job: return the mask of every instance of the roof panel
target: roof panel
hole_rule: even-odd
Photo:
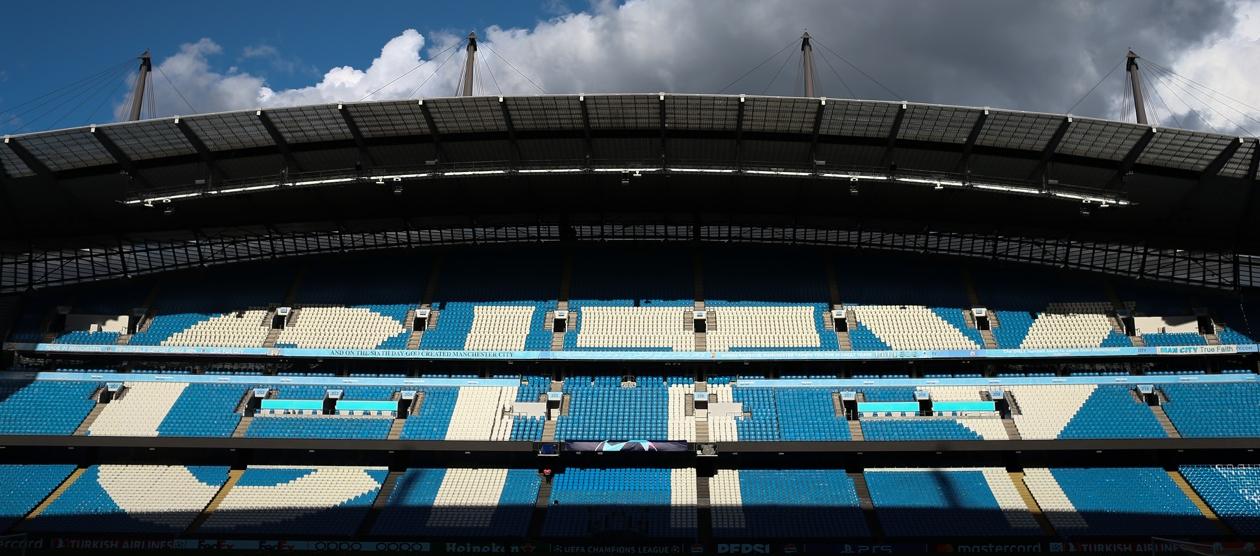
[[[416,135],[429,135],[429,129],[419,105],[418,101],[389,101],[345,105],[363,136],[368,138]]]
[[[820,134],[856,137],[887,137],[890,133],[895,116],[901,105],[897,103],[858,101],[829,101],[820,128]]]
[[[666,123],[669,129],[719,131],[734,131],[738,114],[739,99],[735,97],[720,97],[693,95],[668,95],[665,102],[666,116]]]
[[[1183,130],[1172,129],[1159,131],[1137,159],[1138,163],[1198,171],[1202,171],[1213,160],[1218,156],[1229,142],[1237,139],[1226,136],[1192,132]]]
[[[808,134],[812,133],[814,120],[821,103],[818,99],[770,97],[746,97],[743,127],[745,131],[755,131],[785,133]]]
[[[1015,112],[991,111],[977,139],[976,144],[986,146],[1024,150],[1043,151],[1064,117],[1060,116]]]
[[[1071,155],[1120,161],[1132,148],[1148,128],[1141,125],[1085,119],[1075,119],[1064,136],[1056,152]]]
[[[102,145],[92,135],[87,128],[78,128],[23,136],[12,139],[28,149],[34,157],[51,170],[58,171],[115,163],[114,159]]]
[[[644,129],[659,128],[661,124],[660,119],[659,97],[655,95],[612,95],[608,96],[586,96],[591,127],[595,129]]]
[[[1222,169],[1221,175],[1230,177],[1243,178],[1247,177],[1251,161],[1253,154],[1256,150],[1257,140],[1250,140],[1244,142]]]
[[[437,129],[440,134],[486,132],[497,132],[506,131],[506,126],[497,97],[466,97],[464,98],[434,99],[426,102]]]
[[[144,160],[164,157],[196,154],[196,150],[171,119],[162,119],[99,127],[96,131],[105,133],[131,160]]]
[[[566,129],[581,129],[583,125],[580,102],[578,96],[541,96],[539,97],[511,97],[505,99],[512,118],[514,128],[521,130],[547,129],[551,130]]]
[[[4,174],[10,177],[24,177],[33,176],[34,172],[4,143],[0,141],[0,161]]]
[[[274,142],[259,119],[255,112],[235,112],[192,117],[183,119],[210,151],[221,151],[274,146]]]
[[[334,105],[316,105],[270,110],[266,112],[285,140],[290,143],[302,143],[324,141],[351,140],[352,136],[343,118]]]
[[[962,108],[911,104],[908,108],[901,125],[899,135],[901,139],[952,143],[959,144],[965,143],[976,121],[982,113],[981,110]]]

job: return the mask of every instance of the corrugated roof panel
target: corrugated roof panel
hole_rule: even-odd
[[[693,95],[668,95],[665,100],[666,116],[666,124],[669,129],[715,131],[734,131],[738,114],[739,99],[735,97],[720,97]]]
[[[1056,152],[1071,155],[1120,161],[1132,148],[1148,128],[1141,125],[1085,119],[1076,119],[1067,131]]]
[[[96,132],[104,132],[131,160],[144,160],[164,157],[196,154],[196,150],[171,119],[161,119],[98,127]]]
[[[1225,165],[1222,169],[1221,175],[1229,177],[1246,178],[1249,171],[1251,160],[1257,146],[1257,141],[1253,139],[1244,142]]]
[[[520,130],[547,129],[551,130],[568,129],[581,129],[583,125],[580,103],[577,96],[541,96],[539,97],[510,97],[505,99],[511,116],[514,128]]]
[[[197,137],[212,151],[221,151],[273,146],[275,144],[256,114],[256,112],[236,112],[192,117],[183,119],[194,132]]]
[[[343,118],[334,105],[316,105],[265,111],[287,142],[292,143],[302,143],[324,141],[349,140],[352,136]]]
[[[595,129],[642,129],[659,128],[661,124],[660,119],[659,97],[655,95],[618,95],[614,96],[586,96],[591,127]]]
[[[821,122],[820,133],[824,135],[832,135],[856,137],[887,137],[890,133],[895,116],[901,105],[897,103],[857,101],[839,101],[829,100]]]
[[[417,101],[387,101],[346,105],[346,107],[363,136],[368,138],[416,135],[429,135],[429,128]]]
[[[743,127],[745,131],[807,134],[812,133],[814,123],[820,103],[818,99],[766,97],[746,97]]]
[[[1153,138],[1137,159],[1138,163],[1189,170],[1201,171],[1222,152],[1226,145],[1237,138],[1172,129],[1170,130],[1161,130]]]
[[[1043,150],[1065,117],[1059,116],[1015,112],[991,111],[977,139],[976,144],[991,147],[1038,151]]]
[[[111,164],[116,161],[86,128],[78,128],[23,136],[12,139],[29,150],[34,157],[53,171],[57,171]]]
[[[469,97],[464,98],[436,99],[426,102],[439,134],[487,132],[497,132],[506,131],[506,126],[498,99],[493,97]]]
[[[912,105],[908,106],[907,114],[903,118],[899,134],[901,139],[961,144],[966,142],[972,128],[982,112],[981,110],[927,105]]]

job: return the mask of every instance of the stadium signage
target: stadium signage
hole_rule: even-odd
[[[673,362],[737,361],[836,361],[958,359],[1038,359],[1161,356],[1165,357],[1219,355],[1257,352],[1257,344],[1201,346],[1092,348],[1060,349],[909,350],[887,351],[787,351],[689,352],[663,351],[657,352],[635,351],[483,351],[461,350],[409,350],[203,347],[59,344],[38,343],[7,343],[5,349],[19,351],[53,354],[96,354],[182,356],[216,356],[283,358],[420,360],[592,361],[650,361]]]

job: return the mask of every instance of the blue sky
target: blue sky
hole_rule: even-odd
[[[1149,60],[1229,96],[1214,108],[1204,106],[1187,83],[1151,65],[1148,76],[1167,102],[1151,101],[1158,125],[1254,134],[1260,125],[1260,77],[1237,62],[1260,57],[1260,0],[879,0],[588,0],[299,2],[225,0],[196,2],[14,0],[5,4],[0,29],[6,56],[0,57],[0,134],[109,122],[125,115],[130,59],[149,47],[161,72],[154,75],[157,116],[323,102],[356,101],[377,90],[370,99],[452,95],[460,64],[426,60],[473,29],[483,38],[478,94],[538,94],[535,83],[550,93],[634,92],[800,94],[799,49],[790,45],[806,27],[817,41],[818,95],[997,107],[1132,120],[1122,95],[1123,70],[1109,74],[1130,47]],[[111,67],[117,69],[37,109],[23,102]]]

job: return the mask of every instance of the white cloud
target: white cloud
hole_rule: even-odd
[[[1168,106],[1188,127],[1203,127],[1194,121],[1198,119],[1208,127],[1226,133],[1260,134],[1260,110],[1253,107],[1260,107],[1260,78],[1251,67],[1260,57],[1260,1],[1243,4],[1233,30],[1204,46],[1188,51],[1173,63],[1171,68],[1180,78],[1156,71],[1157,87]]]
[[[1260,59],[1257,3],[1235,4],[1230,0],[1179,2],[1171,0],[1113,0],[1105,2],[1012,3],[1006,0],[970,0],[946,3],[898,1],[841,3],[828,0],[764,0],[737,6],[721,0],[630,0],[622,4],[596,0],[586,10],[558,15],[527,28],[489,27],[479,31],[478,94],[537,94],[526,75],[549,93],[606,92],[716,92],[785,44],[784,54],[724,91],[730,93],[800,94],[795,40],[806,26],[816,39],[819,94],[835,97],[888,98],[893,96],[839,60],[837,52],[910,100],[1062,112],[1106,73],[1130,46],[1154,60],[1166,60],[1180,73],[1259,106],[1260,77],[1241,68],[1247,59]],[[454,95],[464,55],[458,50],[434,73],[451,52],[444,50],[462,41],[462,34],[430,33],[427,38],[411,28],[387,42],[367,67],[332,67],[310,86],[287,89],[270,88],[263,76],[235,70],[218,73],[210,62],[222,49],[208,38],[186,46],[159,65],[200,111],[353,101]],[[1114,85],[1089,97],[1073,112],[1131,118],[1119,111],[1119,87]],[[277,59],[281,54],[270,45],[255,45],[242,51],[243,59]],[[187,112],[187,107],[168,94],[159,97],[161,113]]]

